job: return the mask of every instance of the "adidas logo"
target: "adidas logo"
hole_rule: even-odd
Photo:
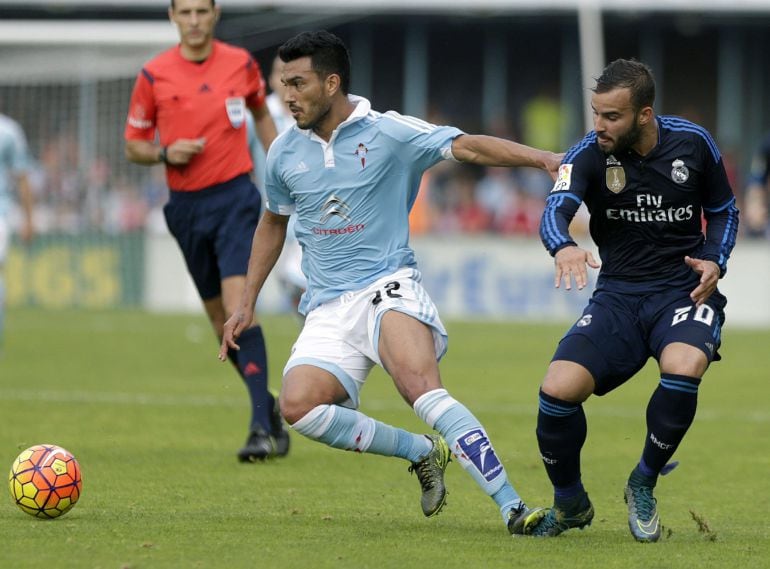
[[[245,367],[243,371],[244,375],[251,376],[261,373],[262,369],[258,365],[253,362],[249,362]]]
[[[303,162],[305,161],[300,161],[298,165],[296,166],[295,171],[298,172],[305,172],[309,170],[308,166]]]
[[[211,88],[205,83],[203,83],[199,89],[199,92],[210,92],[211,90]]]

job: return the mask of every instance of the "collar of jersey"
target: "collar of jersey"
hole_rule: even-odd
[[[329,142],[330,143],[334,140],[342,129],[354,123],[367,116],[371,110],[371,105],[370,101],[363,97],[357,96],[352,94],[348,94],[348,100],[356,105],[354,109],[347,119],[338,125],[338,126],[333,132]],[[310,129],[297,129],[309,138],[326,145],[327,143]]]

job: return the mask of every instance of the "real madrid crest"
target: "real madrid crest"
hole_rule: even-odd
[[[584,327],[589,326],[592,322],[592,314],[588,314],[583,316],[582,317],[577,323],[577,327]]]
[[[607,167],[606,172],[606,187],[612,192],[616,194],[621,192],[625,188],[626,182],[625,172],[621,164],[614,156],[610,155],[607,159],[606,163]]]
[[[677,159],[672,162],[671,178],[674,182],[678,184],[683,184],[688,180],[689,176],[689,171],[682,160]]]

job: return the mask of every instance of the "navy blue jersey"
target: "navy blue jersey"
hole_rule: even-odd
[[[735,243],[738,223],[738,212],[718,148],[706,129],[684,119],[671,116],[657,116],[658,144],[646,157],[629,150],[613,155],[606,155],[597,144],[594,131],[588,134],[566,153],[541,220],[540,233],[543,243],[552,255],[565,246],[575,244],[567,229],[580,204],[584,201],[590,214],[590,233],[599,250],[602,263],[600,281],[616,279],[625,282],[645,283],[662,281],[684,283],[692,282],[695,273],[683,262],[686,255],[716,262],[724,276],[727,261]],[[704,237],[702,217],[707,221]]]

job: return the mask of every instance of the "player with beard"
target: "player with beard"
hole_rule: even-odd
[[[579,290],[587,286],[587,268],[600,268],[592,253],[578,246],[567,229],[580,203],[585,203],[590,213],[590,231],[602,261],[594,294],[579,319],[560,341],[540,388],[537,437],[545,468],[554,488],[554,507],[538,511],[539,522],[528,525],[536,536],[557,536],[569,528],[589,526],[595,513],[581,480],[580,451],[586,439],[587,427],[582,404],[591,394],[605,395],[635,375],[651,356],[658,362],[661,378],[649,401],[646,412],[647,430],[641,458],[629,476],[624,491],[630,530],[637,542],[656,542],[662,534],[653,491],[659,475],[668,473],[677,463],[668,464],[694,419],[700,382],[711,361],[718,360],[726,298],[716,289],[736,239],[738,212],[717,145],[705,129],[687,120],[671,116],[657,116],[653,110],[655,86],[651,70],[640,62],[619,59],[609,64],[597,80],[592,97],[594,129],[566,154],[541,220],[541,239],[555,260],[555,286],[571,289],[573,278]],[[702,229],[702,215],[706,221],[705,236]]]

